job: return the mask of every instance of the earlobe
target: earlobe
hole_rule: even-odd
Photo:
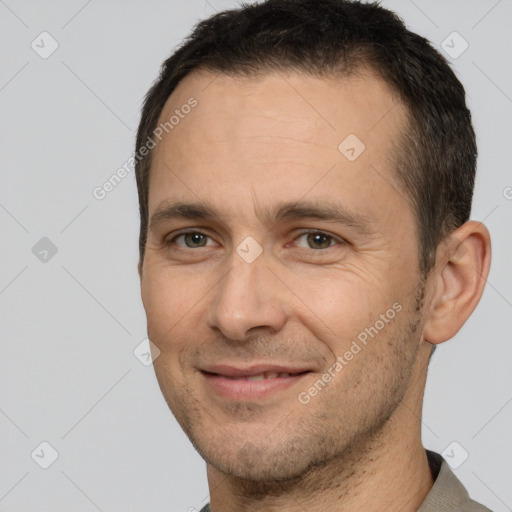
[[[488,230],[481,222],[469,221],[457,229],[438,247],[435,267],[433,271],[431,298],[428,309],[428,315],[423,332],[423,338],[433,344],[439,344],[453,337],[459,330],[474,310],[482,295],[490,268],[491,250],[490,236]]]

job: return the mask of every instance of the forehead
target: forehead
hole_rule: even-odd
[[[381,189],[378,197],[367,207],[379,216],[384,202],[394,205],[403,202],[390,160],[390,154],[404,123],[405,109],[382,80],[370,72],[339,79],[325,79],[292,72],[273,72],[254,77],[239,77],[202,71],[190,73],[179,85],[167,101],[159,120],[160,126],[174,118],[172,125],[154,150],[150,182],[149,207],[154,210],[161,203],[191,199],[208,202],[220,211],[230,206],[243,216],[248,215],[246,205],[252,204],[255,196],[266,201],[296,201],[305,196],[314,199],[328,196],[353,206],[362,201],[370,202],[373,189]],[[196,104],[192,109],[183,106],[192,104]]]
[[[370,145],[384,135],[391,141],[405,118],[405,108],[385,82],[370,70],[362,70],[343,78],[326,78],[307,75],[292,71],[285,71],[262,73],[254,77],[225,75],[219,72],[195,71],[185,77],[168,99],[160,116],[159,125],[164,123],[180,112],[192,97],[197,101],[197,108],[192,111],[193,129],[197,128],[196,121],[206,121],[210,139],[230,132],[238,136],[250,135],[257,129],[259,134],[281,135],[284,128],[300,138],[319,140],[325,138],[327,143],[336,142],[345,132],[355,133]],[[180,134],[189,135],[191,121],[184,123],[180,122],[167,134],[169,139]]]

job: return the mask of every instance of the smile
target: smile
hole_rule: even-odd
[[[263,400],[289,388],[296,384],[312,371],[307,370],[276,367],[264,369],[256,367],[245,369],[236,368],[229,366],[216,366],[200,372],[206,383],[208,390],[216,395],[230,400],[243,401]]]

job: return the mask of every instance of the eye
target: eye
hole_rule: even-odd
[[[316,231],[312,232],[304,233],[295,239],[295,244],[300,247],[318,250],[321,249],[326,249],[339,242],[332,236],[322,232]]]
[[[198,232],[185,232],[187,233],[182,233],[169,240],[168,245],[175,244],[180,247],[193,248],[200,248],[208,246],[214,245],[214,242],[206,235],[202,233]]]

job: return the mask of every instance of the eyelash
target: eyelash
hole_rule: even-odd
[[[331,241],[331,245],[326,248],[321,248],[317,249],[311,248],[307,248],[313,251],[324,251],[336,245],[342,245],[347,244],[346,240],[340,238],[320,230],[306,230],[296,236],[293,240],[294,242],[302,237],[313,234],[325,236],[327,238]],[[208,235],[199,231],[188,231],[184,232],[181,232],[165,242],[165,246],[169,246],[176,245],[176,240],[181,237],[185,237],[187,235],[197,234],[208,238],[211,240],[213,239]],[[207,246],[201,246],[194,248],[195,247],[177,246],[181,249],[200,249]]]

